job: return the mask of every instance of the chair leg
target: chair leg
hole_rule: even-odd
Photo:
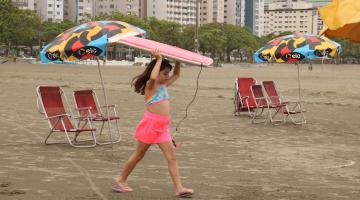
[[[69,143],[71,146],[79,148],[90,147],[95,147],[97,143],[96,140],[96,136],[94,131],[91,131],[92,137],[94,139],[90,140],[84,140],[80,142],[87,141],[94,141],[93,144],[89,145],[75,145],[75,143],[71,140],[67,131],[65,129],[65,133]],[[79,135],[79,132],[74,133],[78,135]]]
[[[97,144],[101,145],[105,145],[110,144],[119,143],[121,140],[122,139],[118,123],[118,121],[119,120],[115,119],[116,131],[113,132],[116,132],[116,139],[114,138],[116,140],[111,141],[101,142],[97,141]],[[104,125],[106,124],[104,123],[108,121],[103,121],[102,126],[100,131],[100,135],[102,133]],[[107,122],[110,124],[111,122],[112,121]],[[112,131],[111,127],[109,131]],[[111,134],[110,132],[109,134]]]
[[[281,107],[276,107],[274,108],[275,112],[272,116],[270,122],[274,125],[280,125],[286,123],[286,119],[288,115],[288,114],[283,113],[287,110],[287,106],[279,106]],[[281,112],[282,114],[282,120],[276,119],[276,116]]]
[[[44,144],[48,145],[51,144],[53,143],[47,143],[47,141],[52,133],[54,132],[52,128],[49,133],[46,138],[45,137]]]
[[[53,133],[55,132],[54,129],[59,122],[63,120],[60,120],[60,117],[55,123],[53,127],[50,131],[46,138],[45,137],[44,143],[45,145],[58,144],[63,144],[66,142],[54,142],[48,143],[48,140]]]
[[[253,114],[252,121],[253,124],[262,123],[266,122],[267,121],[267,117],[266,116],[262,116],[262,114],[265,108],[259,108],[255,108],[255,110]],[[257,121],[255,120],[260,118],[262,118],[265,120]],[[258,116],[259,109],[261,109],[261,111],[259,115]]]
[[[64,129],[65,134],[67,138],[69,144],[74,147],[95,147],[96,145],[96,136],[94,131],[91,131],[92,136],[92,140],[84,140],[79,142],[90,141],[94,141],[92,145],[76,145],[72,142],[74,141],[75,143],[76,141],[77,136],[81,133],[80,132],[76,132],[73,140],[72,141],[66,129],[66,127],[62,119],[61,121],[62,125]],[[91,126],[90,128],[92,128]]]
[[[297,114],[290,114],[289,112],[289,116],[292,122],[295,124],[299,125],[306,124],[306,120],[305,115],[301,107],[301,104],[300,103],[296,103],[296,104],[293,109],[296,113]],[[296,119],[295,119],[291,116],[294,115],[301,115]]]

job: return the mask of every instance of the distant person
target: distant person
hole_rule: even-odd
[[[144,156],[147,151],[152,144],[157,144],[162,151],[168,163],[168,169],[172,179],[175,191],[175,195],[181,197],[190,197],[194,192],[193,190],[183,187],[181,180],[176,157],[176,152],[172,142],[172,137],[169,132],[170,115],[170,105],[169,96],[167,91],[167,87],[178,79],[180,75],[180,62],[176,62],[173,74],[170,77],[170,74],[172,67],[168,60],[162,58],[159,50],[156,49],[151,52],[155,59],[151,61],[143,73],[135,77],[132,82],[135,92],[139,93],[144,96],[146,110],[142,119],[136,127],[135,138],[138,142],[137,147],[126,163],[123,170],[119,176],[115,178],[115,183],[112,189],[117,192],[131,192],[134,190],[128,185],[127,181],[128,177],[138,163]]]

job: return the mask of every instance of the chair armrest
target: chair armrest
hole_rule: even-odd
[[[267,98],[265,97],[258,97],[254,99],[256,100],[261,99],[259,100],[263,99],[267,100]]]
[[[113,107],[114,107],[114,108],[118,106],[116,104],[112,104],[111,105],[107,105],[101,106],[101,108],[110,107],[108,108]]]
[[[75,108],[75,110],[80,110],[78,111],[87,110],[91,110],[93,108],[91,107],[83,107],[81,108]]]
[[[59,115],[55,115],[50,117],[44,118],[47,119],[60,118],[66,116],[71,117],[73,117],[68,114],[61,114]]]

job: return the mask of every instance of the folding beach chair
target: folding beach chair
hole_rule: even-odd
[[[92,125],[88,117],[87,120],[90,128],[84,128],[86,127],[79,128],[73,125],[72,120],[72,115],[66,113],[63,102],[63,98],[69,108],[70,107],[67,100],[63,90],[57,86],[39,86],[36,88],[37,94],[37,99],[39,111],[44,114],[49,124],[50,129],[51,129],[45,140],[45,144],[54,144],[59,142],[48,143],[47,141],[51,135],[55,132],[64,132],[69,144],[74,147],[92,147],[96,146],[96,137],[95,133],[96,129],[91,127]],[[91,132],[91,139],[79,141],[76,140],[79,134],[85,132]],[[92,144],[88,145],[80,145],[80,143],[86,141],[92,141]],[[75,133],[71,140],[69,133]],[[40,109],[40,103],[42,111]]]
[[[253,96],[251,93],[251,86],[257,82],[254,78],[238,77],[235,81],[235,87],[234,102],[235,106],[234,113],[236,115],[240,115],[241,112],[248,112],[249,116],[251,117],[253,116],[253,112],[256,106],[254,101]]]
[[[291,121],[296,124],[302,124],[306,123],[304,112],[301,108],[301,104],[298,102],[290,102],[284,101],[277,91],[277,89],[274,81],[263,81],[262,84],[269,99],[270,106],[274,108],[275,112],[272,115],[270,119],[273,124],[285,123],[288,117]],[[282,115],[282,120],[276,119],[276,116],[280,113],[284,114]],[[291,109],[289,109],[289,106],[291,106]]]
[[[118,124],[118,120],[121,118],[117,116],[116,105],[108,105],[107,109],[112,108],[113,117],[112,115],[111,117],[109,112],[107,117],[102,112],[101,108],[106,108],[106,106],[100,106],[97,95],[94,91],[89,89],[90,90],[80,90],[74,91],[74,97],[80,121],[79,122],[79,126],[81,121],[85,121],[84,125],[86,125],[88,117],[91,121],[98,122],[102,122],[100,130],[98,134],[98,138],[97,143],[100,144],[106,144],[117,143],[121,141],[121,136]],[[110,121],[115,121],[116,128],[114,141],[112,141],[111,132],[109,134],[111,141],[100,142],[100,137],[103,131],[105,123],[109,121],[109,131],[112,131],[110,124]]]
[[[265,94],[263,90],[263,86],[260,84],[255,84],[251,86],[251,92],[254,99],[255,104],[254,111],[252,118],[252,123],[257,123],[266,122],[268,118],[269,119],[271,120],[271,112],[270,110],[271,108],[267,98],[266,98]],[[256,119],[264,119],[262,120],[258,120]],[[264,112],[265,110],[265,114]]]

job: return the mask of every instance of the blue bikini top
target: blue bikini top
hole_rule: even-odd
[[[167,89],[165,85],[159,85],[156,93],[152,98],[145,102],[146,105],[149,105],[161,102],[165,100],[171,99],[170,98],[170,97],[167,91]]]

